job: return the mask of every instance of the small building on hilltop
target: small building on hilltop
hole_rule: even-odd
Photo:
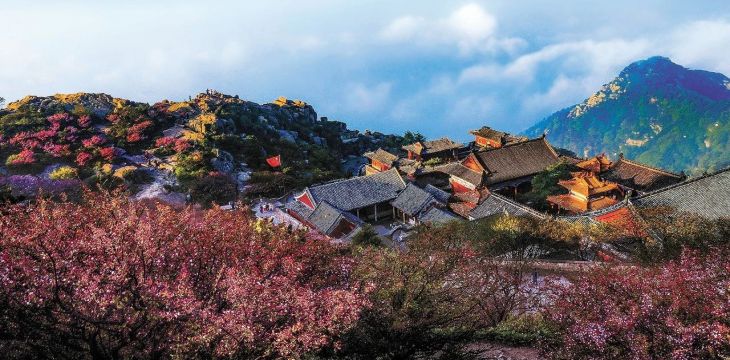
[[[370,160],[370,162],[365,168],[365,174],[369,175],[389,170],[394,167],[395,164],[398,159],[398,156],[386,151],[379,147],[376,151],[368,152],[362,155]]]
[[[456,159],[458,151],[464,146],[445,137],[440,139],[430,141],[418,142],[408,145],[402,147],[407,153],[410,160],[426,161],[432,159],[438,158],[446,160],[451,159]]]
[[[513,136],[508,133],[496,130],[486,126],[476,130],[472,130],[468,133],[474,135],[475,139],[474,143],[479,147],[484,149],[497,148],[510,144],[527,141],[529,138],[518,136]]]

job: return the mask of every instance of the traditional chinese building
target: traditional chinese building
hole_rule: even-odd
[[[400,220],[405,223],[417,224],[429,222],[434,223],[442,223],[459,219],[458,217],[447,210],[448,201],[451,196],[450,194],[431,185],[421,188],[411,182],[399,195],[396,199],[392,201],[393,211],[394,218]]]
[[[601,180],[591,171],[572,172],[573,178],[568,180],[561,180],[557,183],[568,190],[568,194],[555,195],[547,197],[547,201],[558,209],[573,214],[602,209],[613,205],[619,202],[623,197],[623,192],[616,183]]]
[[[394,167],[395,164],[399,157],[380,148],[376,150],[377,151],[364,153],[363,156],[369,159],[370,163],[365,166],[365,174],[369,175],[389,170]]]
[[[525,141],[529,138],[513,136],[507,133],[496,130],[486,126],[485,126],[477,130],[473,130],[468,133],[472,134],[475,138],[474,143],[479,147],[485,149],[494,148],[498,148],[508,144],[516,143]]]
[[[462,165],[475,172],[483,174],[483,185],[487,187],[493,192],[514,193],[530,191],[532,177],[561,160],[544,136],[536,139],[505,145],[498,148],[472,153],[462,161]]]
[[[446,160],[451,159],[456,159],[458,150],[462,148],[462,144],[457,143],[447,138],[441,138],[441,139],[430,141],[418,142],[402,147],[407,153],[410,160],[426,161],[431,159],[438,158]]]
[[[684,174],[678,174],[632,161],[624,158],[623,154],[619,154],[619,159],[610,165],[608,169],[600,173],[601,177],[605,179],[616,183],[628,190],[632,190],[635,194],[639,195],[653,191],[682,182],[687,178]]]
[[[380,221],[392,217],[393,213],[390,202],[396,198],[406,188],[406,184],[396,168],[372,175],[363,176],[340,180],[305,188],[303,192],[295,196],[287,202],[286,207],[289,214],[304,222],[315,223],[310,217],[322,203],[328,208],[322,211],[328,214],[334,213],[331,207],[342,213],[341,220],[348,220],[353,216],[362,221]]]

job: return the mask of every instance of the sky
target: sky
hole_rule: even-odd
[[[395,133],[416,130],[431,138],[449,136],[457,140],[467,140],[467,130],[485,125],[512,132],[520,132],[553,112],[582,101],[612,79],[629,63],[655,55],[666,56],[684,66],[730,74],[730,2],[725,0],[661,1],[510,0],[458,1],[429,0],[407,1],[364,0],[196,1],[30,1],[0,0],[0,96],[11,102],[29,94],[38,96],[74,92],[103,92],[119,97],[152,103],[163,99],[182,100],[211,88],[262,104],[281,96],[312,103],[319,115],[346,122],[350,128]]]

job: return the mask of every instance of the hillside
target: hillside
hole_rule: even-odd
[[[344,123],[318,117],[313,107],[299,100],[277,99],[269,104],[259,104],[209,90],[185,101],[176,102],[165,100],[151,105],[113,97],[106,94],[60,94],[45,97],[29,96],[8,104],[0,113],[0,175],[32,175],[33,179],[85,181],[89,184],[111,187],[124,184],[136,193],[152,195],[161,192],[179,194],[178,198],[199,189],[201,193],[213,193],[226,188],[229,194],[243,189],[252,196],[273,196],[282,194],[291,189],[344,176],[353,169],[342,165],[349,157],[382,146],[400,146],[402,137],[367,132],[363,134],[348,129]],[[266,158],[281,155],[282,168],[273,169],[267,164]],[[212,199],[205,197],[199,200],[223,200],[214,195]]]
[[[722,74],[684,68],[663,57],[654,57],[628,65],[616,78],[580,104],[563,109],[547,117],[525,132],[529,136],[537,136],[546,131],[552,143],[582,156],[606,152],[614,159],[621,153],[630,158],[659,167],[692,173],[716,170],[730,165],[730,80]]]

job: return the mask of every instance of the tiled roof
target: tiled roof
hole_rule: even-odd
[[[432,207],[422,215],[419,220],[425,223],[439,224],[457,220],[462,220],[458,216],[446,210],[436,207]]]
[[[451,196],[451,194],[436,187],[430,184],[429,184],[423,189],[426,191],[430,193],[435,198],[439,201],[446,204]]]
[[[660,189],[681,182],[685,178],[681,175],[672,173],[628,160],[619,158],[609,169],[601,174],[603,178],[617,183],[628,188],[642,192],[648,192]]]
[[[378,161],[385,164],[392,165],[399,157],[386,151],[379,147],[376,151],[363,154],[367,158]]]
[[[538,218],[545,218],[545,215],[527,206],[518,203],[495,193],[491,193],[486,199],[469,213],[469,217],[474,220],[488,217],[497,214],[508,214],[514,216],[528,216]]]
[[[285,203],[285,207],[288,209],[293,211],[306,220],[310,216],[313,211],[312,209],[305,205],[301,202],[295,199],[291,199]]]
[[[411,144],[403,147],[404,150],[409,151],[416,153],[420,155],[425,155],[439,152],[448,150],[457,149],[463,146],[445,137],[437,140],[421,142],[421,147],[416,146],[417,143]]]
[[[711,219],[715,219],[723,217],[730,217],[730,167],[716,173],[688,180],[641,196],[631,201],[638,207],[653,207],[664,206],[673,208],[677,210],[694,214]]]
[[[558,155],[550,145],[545,138],[539,138],[528,141],[509,145],[498,148],[475,153],[476,156],[488,172],[487,179],[487,184],[491,185],[536,174],[544,170],[549,166],[559,161]]]
[[[329,235],[339,222],[342,217],[342,212],[337,209],[325,201],[319,203],[313,212],[309,216],[307,220],[321,232],[326,235]]]
[[[434,167],[432,171],[437,171],[457,177],[467,182],[476,186],[481,185],[483,177],[483,173],[474,171],[470,169],[458,162],[454,162]]]
[[[308,190],[316,203],[324,201],[341,210],[348,211],[365,207],[395,199],[398,195],[406,186],[406,184],[396,169],[389,170],[368,176],[363,176],[346,179],[310,187]]]
[[[410,182],[405,189],[400,193],[396,199],[391,202],[392,206],[402,211],[409,216],[416,216],[429,205],[435,202],[445,205],[446,204],[438,200],[430,193]]]
[[[497,141],[501,141],[503,136],[507,136],[507,133],[496,130],[486,126],[476,130],[472,130],[468,133],[478,136]]]

